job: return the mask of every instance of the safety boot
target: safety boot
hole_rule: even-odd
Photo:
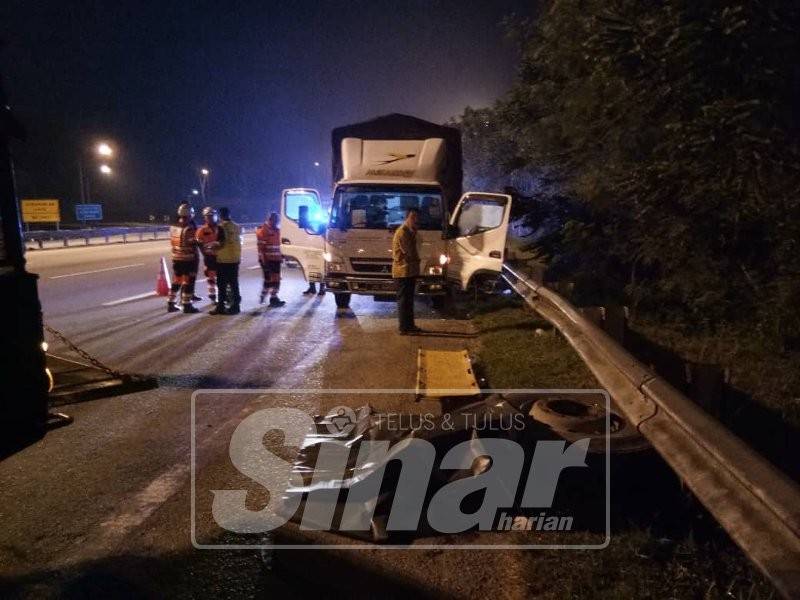
[[[301,294],[306,295],[312,295],[316,293],[316,287],[314,282],[310,282],[309,287]]]
[[[216,303],[217,298],[216,294],[209,294],[208,298],[212,303]]]
[[[269,305],[271,307],[280,307],[284,306],[287,302],[280,300],[277,296],[273,296],[270,298]]]
[[[190,314],[199,313],[200,311],[190,303],[187,303],[183,304],[183,313],[188,314]]]
[[[263,304],[265,300],[267,293],[267,292],[262,290],[260,293],[259,300],[259,304]]]
[[[168,302],[167,309],[168,312],[178,312],[180,309],[177,307],[175,302]]]

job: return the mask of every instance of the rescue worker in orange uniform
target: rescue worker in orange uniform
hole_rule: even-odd
[[[202,255],[204,264],[204,274],[206,278],[208,290],[208,297],[212,302],[216,303],[217,297],[217,251],[220,245],[220,230],[217,211],[212,207],[205,207],[202,212],[205,222],[196,232],[196,239]]]
[[[285,305],[284,301],[280,300],[278,296],[282,258],[280,246],[280,229],[278,224],[279,218],[277,213],[272,212],[265,223],[256,229],[258,255],[264,278],[262,290],[260,296],[260,303],[263,303],[269,292],[270,298],[269,307],[280,307]]]
[[[184,202],[178,208],[176,221],[170,228],[170,234],[173,276],[173,280],[168,297],[168,312],[176,312],[180,310],[176,304],[177,296],[180,292],[180,299],[184,313],[198,313],[199,311],[192,303],[199,259],[196,235],[196,226],[193,220],[194,210],[188,203]]]

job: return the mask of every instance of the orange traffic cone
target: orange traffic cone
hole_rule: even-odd
[[[165,259],[162,256],[160,263],[160,271],[157,278],[155,291],[158,296],[168,296],[171,285],[170,280],[169,273],[168,273]]]

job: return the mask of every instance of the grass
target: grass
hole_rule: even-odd
[[[474,317],[474,322],[480,331],[479,362],[488,370],[485,374],[493,388],[588,388],[597,387],[596,381],[583,363],[548,322],[510,300],[499,300],[486,307]],[[523,346],[527,352],[518,352]]]
[[[694,499],[682,490],[680,484],[660,458],[652,452],[638,455],[612,458],[612,533],[610,546],[603,550],[575,551],[570,550],[526,552],[523,559],[526,584],[531,598],[734,598],[749,599],[778,597],[771,585],[760,575],[723,531]],[[486,304],[473,318],[478,328],[477,362],[490,386],[497,388],[591,388],[599,385],[566,341],[546,322],[513,299],[499,299]],[[586,543],[596,543],[603,535],[592,532],[561,533],[562,539],[547,542],[574,544],[580,539]]]
[[[770,343],[756,331],[742,326],[722,326],[712,333],[694,330],[684,326],[639,318],[631,327],[651,341],[670,349],[688,361],[720,365],[729,372],[729,385],[747,394],[760,406],[775,413],[782,421],[796,428],[800,428],[800,352],[785,352],[771,347]]]

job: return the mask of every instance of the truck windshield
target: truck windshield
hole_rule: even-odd
[[[419,230],[441,230],[443,225],[443,216],[441,189],[434,187],[410,186],[399,191],[396,187],[339,186],[334,197],[331,211],[330,226],[339,229],[357,228],[362,229],[394,229],[403,223],[408,208],[416,208],[419,212]]]

